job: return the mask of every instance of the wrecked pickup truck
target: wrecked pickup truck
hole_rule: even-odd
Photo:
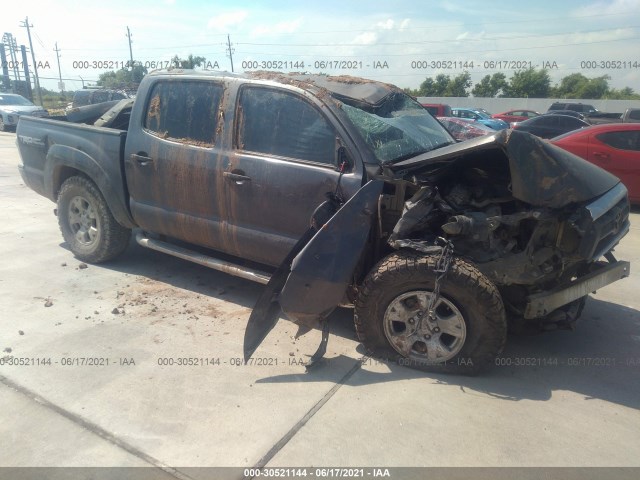
[[[99,263],[116,258],[127,246],[134,227],[138,244],[267,285],[246,327],[244,351],[249,358],[273,326],[282,312],[305,328],[322,324],[323,340],[312,361],[323,355],[328,333],[328,316],[339,305],[353,305],[357,336],[372,354],[431,371],[474,373],[492,364],[504,345],[508,328],[548,330],[573,327],[583,308],[588,293],[629,275],[629,262],[615,260],[612,251],[629,229],[627,190],[616,177],[528,133],[507,130],[459,144],[425,109],[395,86],[352,77],[261,72],[245,75],[172,70],[147,74],[134,101],[108,111],[97,126],[32,118],[21,119],[17,132],[22,177],[30,188],[56,202],[58,220],[65,242],[80,260]]]

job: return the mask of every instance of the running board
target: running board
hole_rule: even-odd
[[[136,240],[139,245],[186,260],[202,265],[206,267],[226,273],[249,280],[265,285],[269,282],[270,276],[268,273],[261,271],[239,266],[235,264],[217,259],[194,251],[171,244],[160,240],[148,238],[141,232],[136,234]]]

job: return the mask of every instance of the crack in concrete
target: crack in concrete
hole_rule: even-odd
[[[252,468],[259,469],[265,467],[268,462],[272,460],[275,456],[297,433],[328,401],[361,367],[368,357],[364,355],[323,397],[268,451]]]
[[[55,404],[42,396],[2,375],[0,375],[0,383],[1,383],[41,405],[46,408],[64,417],[88,431],[100,437],[106,441],[138,458],[163,471],[169,475],[180,480],[193,480],[193,478],[149,455],[143,451],[121,439],[98,425]]]

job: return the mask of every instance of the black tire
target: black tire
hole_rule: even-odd
[[[76,176],[68,178],[63,184],[57,197],[59,227],[65,240],[76,257],[80,260],[91,263],[100,263],[113,259],[122,253],[128,246],[131,234],[131,230],[122,226],[116,221],[97,186],[87,178]]]
[[[425,371],[473,375],[493,365],[496,357],[503,349],[507,336],[507,327],[505,311],[501,296],[495,285],[471,264],[455,256],[447,274],[441,282],[440,297],[435,310],[440,319],[439,309],[444,309],[443,319],[450,318],[453,324],[429,332],[429,340],[422,341],[422,334],[413,336],[406,343],[412,347],[408,350],[394,347],[403,336],[403,321],[393,321],[393,317],[399,315],[395,307],[409,311],[417,311],[404,324],[405,332],[414,329],[409,323],[417,325],[416,318],[424,316],[424,299],[428,298],[434,287],[436,274],[434,268],[438,257],[407,251],[400,251],[385,258],[374,267],[361,286],[355,304],[355,326],[360,341],[375,356]],[[433,358],[431,352],[444,352],[443,358]],[[453,336],[443,331],[456,330]],[[413,305],[405,305],[412,298]]]

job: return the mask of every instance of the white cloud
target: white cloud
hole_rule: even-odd
[[[393,28],[395,23],[392,19],[388,19],[384,22],[380,22],[376,23],[376,26],[380,28],[385,30],[389,30]]]
[[[410,22],[410,20],[408,17],[401,22],[399,29],[400,31],[404,31],[408,26]]]
[[[237,25],[241,24],[248,16],[248,12],[245,10],[236,10],[222,13],[211,18],[208,22],[207,27],[218,30],[224,30]]]
[[[292,20],[279,22],[274,25],[267,25],[263,24],[256,27],[251,32],[252,36],[256,36],[266,34],[294,33],[299,30],[303,22],[303,18],[301,17]]]
[[[377,40],[378,37],[376,33],[372,32],[365,32],[355,37],[353,41],[353,43],[361,45],[370,45],[374,44]]]
[[[586,16],[599,16],[615,14],[625,14],[632,15],[640,10],[640,0],[615,0],[613,1],[598,1],[584,6],[574,10],[570,13],[575,17]]]

